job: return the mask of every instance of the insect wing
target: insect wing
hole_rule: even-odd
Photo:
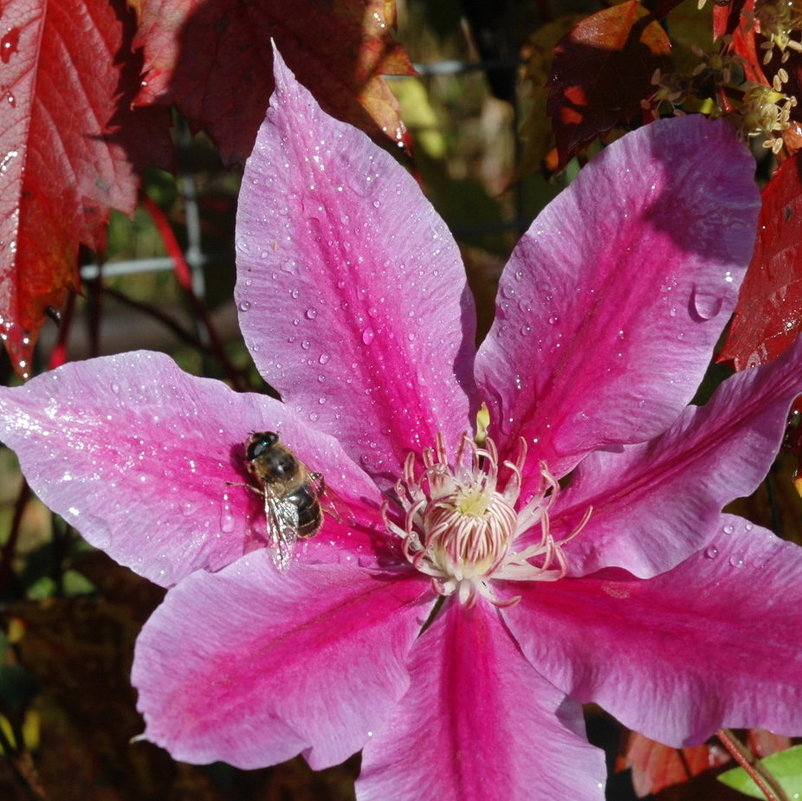
[[[298,534],[299,519],[297,506],[275,494],[267,486],[264,493],[268,540],[273,561],[277,569],[283,572],[287,570],[291,560]]]

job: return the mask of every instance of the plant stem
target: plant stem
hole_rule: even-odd
[[[764,795],[768,801],[789,801],[787,794],[774,776],[766,768],[759,759],[755,757],[735,735],[730,729],[721,729],[715,734],[733,758],[747,773]]]

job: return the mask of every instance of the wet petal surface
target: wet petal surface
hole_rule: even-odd
[[[244,485],[250,481],[245,468],[244,442],[253,430],[277,429],[307,463],[325,474],[327,482],[356,506],[379,503],[376,488],[359,467],[349,460],[333,438],[310,429],[280,403],[263,395],[235,393],[219,381],[186,375],[164,354],[143,351],[68,364],[14,389],[0,388],[0,439],[15,450],[31,487],[47,505],[76,527],[90,543],[106,551],[111,557],[160,585],[169,586],[196,569],[216,570],[264,543],[265,522],[262,499]]]
[[[802,572],[802,549],[734,516],[724,515],[717,535],[709,547],[661,576],[646,580],[627,578],[623,573],[563,580],[552,585],[541,584],[524,593],[522,602],[505,610],[504,616],[526,655],[553,683],[579,701],[598,703],[628,727],[675,748],[700,743],[721,727],[763,727],[784,735],[802,731],[802,706],[799,702],[799,678],[802,667],[802,650],[799,643],[799,610],[802,605],[799,577]]]
[[[483,605],[468,608],[449,602],[443,612],[415,643],[410,662],[411,686],[387,725],[370,739],[363,752],[362,774],[357,784],[358,801],[415,801],[424,797],[446,801],[551,801],[558,798],[603,801],[605,766],[602,752],[586,743],[581,707],[551,686],[527,664],[493,609]]]
[[[571,575],[582,575],[606,567],[621,567],[642,578],[662,573],[705,547],[718,528],[721,509],[730,501],[751,494],[769,470],[784,435],[789,406],[802,389],[802,372],[799,368],[802,339],[781,358],[768,365],[734,375],[722,384],[704,407],[689,406],[667,432],[642,445],[626,446],[622,453],[595,452],[579,465],[568,490],[560,498],[563,504],[552,521],[557,537],[570,531],[590,506],[593,510],[585,530],[566,548]]]
[[[237,299],[242,329],[257,366],[293,411],[337,437],[371,474],[397,476],[406,452],[433,443],[438,428],[455,437],[469,425],[469,396],[473,396],[474,308],[456,243],[411,176],[362,133],[325,115],[277,57],[275,93],[245,171],[237,219]]]
[[[735,140],[727,126],[695,116],[656,122],[627,135],[604,149],[540,215],[519,242],[500,280],[495,322],[477,357],[477,376],[482,396],[490,404],[496,439],[524,437],[533,444],[532,459],[545,459],[554,473],[561,476],[586,453],[600,446],[646,440],[667,427],[694,395],[710,359],[712,349],[729,315],[753,247],[759,196],[753,180],[754,163],[746,148]]]
[[[176,759],[200,764],[220,760],[245,769],[275,764],[302,752],[315,769],[337,764],[359,749],[388,715],[408,686],[406,655],[428,611],[422,597],[432,598],[425,583],[412,575],[399,579],[345,565],[292,565],[286,574],[277,573],[265,551],[255,552],[216,574],[195,573],[173,589],[147,623],[137,642],[132,681],[139,691],[139,708],[147,721],[146,738],[168,749]]]

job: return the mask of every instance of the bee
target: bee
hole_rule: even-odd
[[[251,434],[246,444],[247,469],[258,486],[250,488],[264,497],[267,535],[274,564],[281,572],[288,568],[297,538],[306,539],[316,536],[322,525],[322,508],[319,500],[325,489],[322,474],[309,471],[292,451],[279,442],[279,435],[274,432],[259,432]]]

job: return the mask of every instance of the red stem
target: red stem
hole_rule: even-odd
[[[206,310],[192,288],[192,274],[183,252],[175,236],[168,219],[161,209],[149,196],[144,194],[143,204],[152,218],[162,238],[167,254],[173,259],[175,276],[194,312],[202,322],[209,337],[209,348],[222,365],[233,387],[237,389],[243,389],[241,375],[228,358],[218,335]]]
[[[762,762],[751,754],[743,743],[728,729],[721,729],[715,734],[733,758],[746,772],[764,795],[768,801],[789,801],[789,798],[777,780],[765,767]]]
[[[69,292],[66,303],[59,322],[57,340],[52,350],[48,363],[48,369],[54,369],[64,364],[68,361],[67,352],[67,342],[74,317],[75,299],[75,292]]]

